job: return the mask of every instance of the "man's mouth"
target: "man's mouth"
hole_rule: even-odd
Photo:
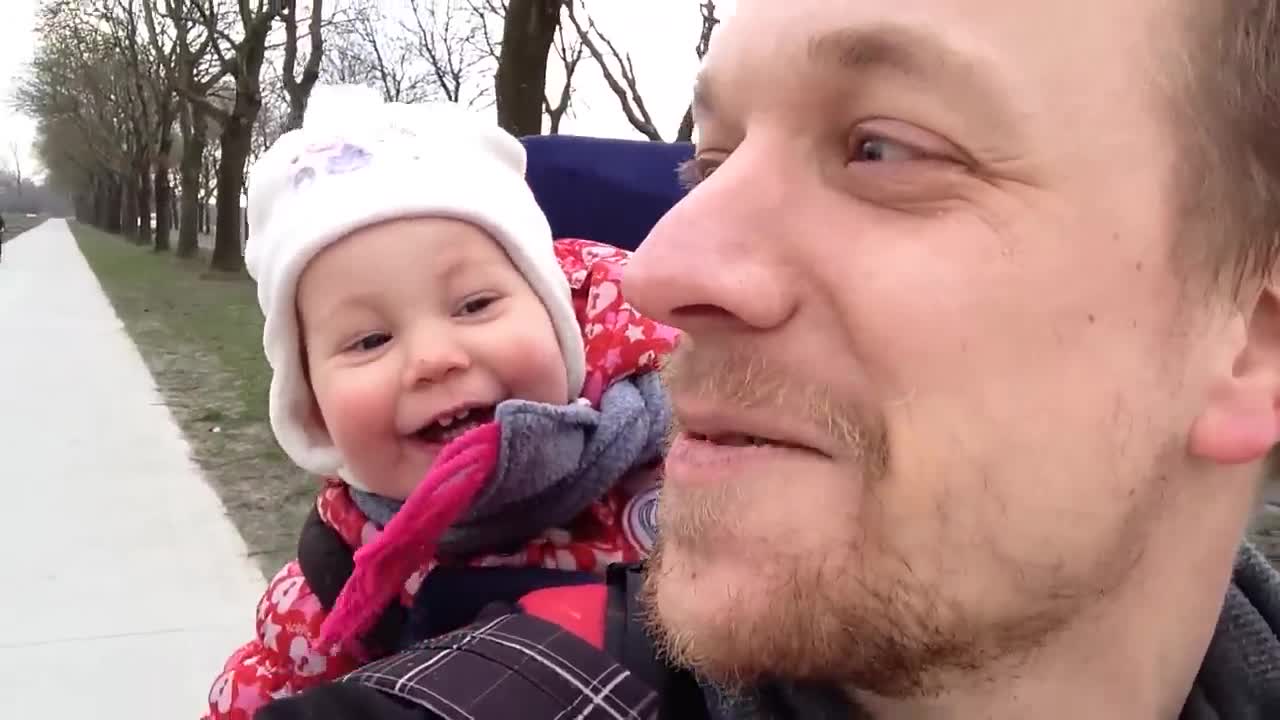
[[[731,447],[775,447],[793,449],[806,449],[794,444],[759,436],[739,433],[720,433],[709,435],[693,432],[687,432],[688,437],[693,440]]]
[[[411,438],[422,443],[443,445],[459,437],[468,431],[492,420],[494,416],[494,406],[484,406],[463,409],[446,413],[433,418],[412,434]]]

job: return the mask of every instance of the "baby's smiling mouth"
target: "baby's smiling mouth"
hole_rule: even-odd
[[[483,406],[467,408],[435,417],[409,436],[414,440],[426,444],[443,445],[459,437],[468,431],[492,420],[494,416],[494,406]]]

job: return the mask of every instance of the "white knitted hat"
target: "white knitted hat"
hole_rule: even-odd
[[[358,229],[387,220],[410,217],[448,217],[472,223],[492,235],[543,302],[553,323],[566,365],[571,401],[581,391],[586,358],[566,279],[555,256],[549,226],[524,177],[526,158],[523,145],[491,120],[450,103],[412,105],[386,102],[373,90],[354,86],[316,87],[302,128],[283,135],[252,167],[248,185],[246,266],[256,283],[259,302],[265,318],[263,345],[272,372],[269,415],[278,443],[301,468],[320,475],[341,475],[353,485],[362,485],[343,471],[342,461],[327,432],[314,420],[314,400],[302,366],[295,293],[300,273],[321,250]]]

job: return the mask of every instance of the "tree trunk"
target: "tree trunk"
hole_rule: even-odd
[[[184,121],[184,136],[183,153],[180,162],[180,199],[178,244],[176,255],[185,258],[194,257],[198,251],[198,236],[201,230],[201,208],[200,177],[207,135],[207,121],[203,113],[193,112],[189,123]]]
[[[138,242],[138,200],[139,190],[136,174],[126,172],[121,183],[123,187],[120,196],[120,203],[118,207],[118,214],[120,219],[118,232],[123,235],[132,242]]]
[[[168,117],[169,113],[164,113],[160,126],[160,133],[154,178],[154,198],[156,218],[153,247],[156,252],[167,252],[170,248],[172,205],[172,193],[169,177],[169,165],[173,139],[171,123]]]
[[[559,22],[563,0],[509,0],[503,31],[501,52],[495,77],[496,104],[499,124],[509,132],[517,136],[541,134],[548,58]]]
[[[139,228],[138,233],[138,244],[149,244],[152,240],[152,212],[153,188],[149,168],[144,167],[138,175],[137,216]]]
[[[324,50],[322,22],[323,18],[323,0],[312,0],[308,35],[310,43],[309,55],[300,78],[294,76],[298,50],[297,21],[297,0],[286,0],[285,25],[286,37],[283,64],[283,85],[289,100],[289,110],[284,130],[291,131],[302,127],[311,92],[319,77]]]
[[[692,141],[694,129],[694,118],[692,105],[690,105],[683,118],[678,130],[675,142],[686,143]]]
[[[121,232],[121,210],[123,193],[121,180],[113,174],[104,179],[103,202],[101,208],[101,221],[99,227],[107,232],[117,234]]]
[[[110,187],[106,179],[99,175],[93,179],[92,204],[92,217],[91,224],[99,229],[106,230],[110,225],[110,210],[112,203]]]
[[[211,264],[212,269],[232,272],[244,269],[241,248],[240,200],[244,184],[245,167],[251,147],[253,117],[246,118],[237,112],[225,123],[221,137],[221,160],[219,166],[216,204],[215,241]]]
[[[110,222],[112,202],[111,186],[105,177],[100,176],[95,180],[94,215],[93,223],[98,229],[106,230],[111,226]]]

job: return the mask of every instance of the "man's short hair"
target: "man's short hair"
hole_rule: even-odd
[[[1191,221],[1185,241],[1176,248],[1185,269],[1196,275],[1239,290],[1242,284],[1270,280],[1280,253],[1280,0],[1224,0],[1217,2],[1188,1],[1191,41],[1185,66],[1190,72],[1189,94],[1182,93],[1183,126],[1191,130],[1188,147],[1178,160],[1181,169],[1182,193]]]

